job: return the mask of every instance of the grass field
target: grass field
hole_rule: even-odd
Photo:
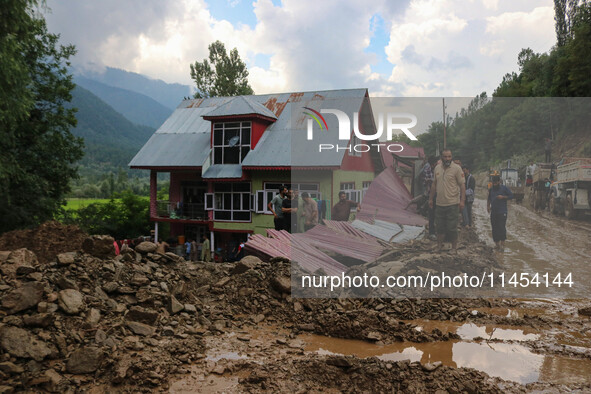
[[[76,210],[87,207],[91,204],[98,203],[106,203],[110,201],[110,199],[96,199],[76,198],[70,198],[72,199],[67,199],[67,203],[65,207],[66,210]]]

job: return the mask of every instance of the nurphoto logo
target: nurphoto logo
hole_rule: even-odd
[[[314,130],[314,121],[317,123],[321,131],[324,130],[328,131],[328,126],[326,121],[322,114],[331,114],[336,116],[338,121],[338,140],[350,141],[351,135],[351,122],[349,116],[343,111],[335,109],[321,109],[320,112],[308,107],[303,108],[309,111],[303,113],[311,117],[307,122],[307,140],[313,140]],[[395,131],[401,131],[411,140],[416,141],[417,139],[410,130],[417,125],[417,118],[414,114],[408,113],[388,113],[386,117],[386,140],[391,141]],[[324,143],[319,144],[319,152],[327,150],[345,150],[359,152],[367,152],[374,146],[379,153],[381,147],[385,147],[388,151],[394,153],[402,151],[403,147],[399,144],[388,144],[378,142],[370,144],[353,144],[346,146]],[[381,112],[378,116],[378,126],[375,134],[364,134],[359,129],[359,112],[353,112],[353,130],[355,137],[360,140],[365,141],[378,141],[384,132],[384,116]]]

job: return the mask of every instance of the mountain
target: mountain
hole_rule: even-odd
[[[74,135],[85,138],[85,155],[80,164],[85,167],[104,172],[115,170],[119,167],[126,168],[129,162],[137,152],[152,135],[155,129],[150,127],[134,124],[98,97],[84,88],[77,86],[72,92],[72,107],[79,108],[75,116],[78,121],[77,126],[71,131]]]
[[[98,81],[81,76],[76,76],[73,81],[78,85],[93,93],[128,119],[134,123],[151,127],[158,128],[172,114],[172,110],[149,97],[143,94],[129,90],[107,85]]]
[[[109,86],[129,90],[149,97],[173,111],[184,98],[191,96],[191,87],[187,85],[177,84],[178,83],[170,84],[163,81],[149,78],[140,74],[135,73],[115,68],[106,67],[104,71],[100,72],[84,70],[78,70],[74,73],[78,76],[84,77]]]

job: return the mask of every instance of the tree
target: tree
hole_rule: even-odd
[[[248,71],[245,64],[240,58],[236,48],[233,49],[228,56],[224,44],[219,40],[209,45],[209,62],[206,58],[201,62],[196,62],[190,65],[191,77],[195,82],[197,87],[197,91],[194,96],[196,98],[204,98],[222,96],[250,95],[254,93],[248,82]]]
[[[11,0],[3,3],[3,9],[0,15],[0,65],[3,71],[0,77],[0,180],[0,232],[35,225],[52,218],[63,202],[63,197],[69,190],[69,180],[78,174],[73,164],[83,156],[82,140],[73,136],[69,129],[77,124],[74,115],[75,110],[65,108],[64,103],[71,101],[71,91],[74,87],[71,76],[68,72],[69,58],[76,53],[72,45],[64,46],[56,44],[60,36],[48,33],[45,20],[36,14],[37,0]]]

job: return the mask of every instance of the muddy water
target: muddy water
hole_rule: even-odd
[[[524,206],[510,201],[507,223],[507,240],[505,244],[505,252],[496,254],[500,263],[506,272],[513,273],[529,272],[542,274],[548,272],[552,275],[559,272],[565,275],[571,272],[574,285],[571,289],[565,290],[552,285],[548,291],[543,290],[544,296],[551,297],[556,296],[574,298],[589,298],[591,281],[591,222],[587,220],[580,220],[574,221],[553,215],[547,212],[536,213]],[[486,200],[476,199],[473,208],[476,230],[481,240],[493,246],[489,215],[486,211]],[[512,295],[523,297],[529,297],[542,292],[531,287],[512,289]]]
[[[332,338],[310,334],[299,336],[306,343],[305,350],[323,355],[354,355],[358,357],[376,357],[384,361],[395,361],[408,360],[412,362],[431,363],[439,361],[445,366],[474,368],[490,375],[525,384],[533,382],[572,383],[591,383],[591,360],[583,359],[575,359],[553,355],[541,355],[533,353],[525,346],[518,343],[457,341],[418,343],[405,342],[386,345],[373,344],[362,341]],[[536,339],[536,334],[525,334],[520,330],[498,329],[498,337],[510,338],[514,341]],[[468,337],[473,336],[482,337],[487,328],[471,325],[457,327],[459,335]],[[491,329],[491,334],[495,334],[495,329]]]

